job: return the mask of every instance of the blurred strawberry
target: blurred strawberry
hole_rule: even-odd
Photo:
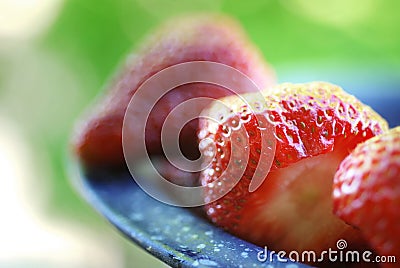
[[[395,256],[397,261],[400,262],[400,215],[399,211],[400,203],[400,126],[380,135],[372,138],[363,143],[358,145],[355,149],[341,164],[339,169],[335,175],[333,196],[334,200],[334,213],[346,222],[351,225],[359,228],[367,240],[380,256]],[[398,267],[400,264],[392,263],[386,263],[381,266],[388,267]]]
[[[258,51],[247,39],[241,28],[234,20],[218,15],[192,15],[170,21],[161,27],[143,43],[133,56],[129,56],[129,62],[122,68],[122,72],[113,80],[108,89],[108,95],[101,100],[89,118],[85,118],[78,128],[73,143],[74,149],[80,160],[86,167],[106,167],[119,168],[125,165],[122,147],[122,125],[125,112],[132,97],[145,80],[167,67],[181,63],[195,61],[210,61],[224,64],[239,70],[249,77],[261,88],[265,87],[274,83],[274,75],[270,68],[266,65]],[[145,139],[147,148],[150,154],[162,154],[160,133],[162,125],[167,115],[179,104],[189,99],[200,97],[209,97],[214,99],[232,94],[229,90],[216,85],[200,83],[193,83],[180,86],[169,92],[161,99],[157,103],[150,114],[147,122]],[[184,128],[180,134],[180,143],[184,154],[191,159],[198,157],[196,133],[198,124],[196,120],[192,120]],[[144,138],[134,121],[129,126],[128,138],[142,141]],[[142,113],[146,112],[145,108],[154,104],[150,96],[142,99],[142,107],[135,107],[133,112]],[[184,113],[174,114],[172,122],[178,124],[182,123],[188,114]],[[204,103],[191,107],[190,113],[194,111],[198,113],[204,108]],[[241,93],[251,90],[251,88],[240,88]],[[135,148],[130,148],[135,156]],[[163,92],[168,89],[161,88]]]
[[[207,110],[207,115],[220,120],[219,124],[211,120],[202,120],[199,138],[209,145],[201,147],[201,152],[209,156],[210,166],[201,173],[202,185],[207,186],[205,193],[205,201],[215,200],[236,178],[241,178],[233,190],[216,201],[206,205],[206,212],[212,222],[232,233],[255,244],[277,250],[296,251],[313,250],[318,253],[329,248],[336,249],[336,242],[340,239],[344,239],[354,248],[364,246],[364,242],[359,232],[336,217],[332,212],[332,200],[331,196],[333,177],[340,163],[357,144],[386,130],[388,124],[369,107],[363,104],[337,86],[321,82],[304,84],[283,84],[258,96],[254,93],[243,95],[249,100],[251,105],[246,105],[237,97],[228,97],[220,100],[232,109],[222,114],[217,102]],[[263,171],[265,179],[256,191],[248,192],[251,180],[259,177]],[[269,148],[263,154],[262,142]],[[269,172],[269,160],[273,161]],[[239,134],[244,130],[248,133],[245,135]],[[256,107],[255,111],[251,111],[250,107]],[[271,138],[271,131],[275,132]],[[275,143],[275,150],[271,150]],[[248,162],[245,155],[249,155]],[[259,169],[256,174],[257,165]]]

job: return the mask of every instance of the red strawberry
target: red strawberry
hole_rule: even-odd
[[[399,210],[400,206],[400,126],[380,135],[372,138],[363,143],[358,145],[355,149],[341,164],[334,178],[334,190],[333,194],[334,202],[334,213],[349,224],[359,228],[367,240],[376,251],[379,254],[383,256],[396,256],[397,263],[400,261],[400,214]],[[385,263],[384,267],[398,267],[399,264],[392,263]]]
[[[355,247],[363,243],[359,232],[333,215],[331,193],[333,177],[341,161],[357,144],[386,130],[388,124],[369,107],[363,104],[337,86],[320,82],[304,84],[284,84],[263,92],[262,100],[254,94],[246,94],[260,108],[254,113],[250,113],[248,107],[236,97],[228,97],[222,100],[233,110],[221,115],[217,104],[208,109],[208,116],[221,119],[220,123],[210,120],[202,120],[199,138],[209,145],[201,148],[202,153],[210,155],[210,151],[215,150],[216,154],[209,159],[211,165],[201,173],[201,184],[207,187],[205,193],[205,201],[213,200],[225,189],[231,180],[241,178],[238,184],[227,194],[216,201],[206,205],[206,212],[211,221],[238,236],[261,246],[276,250],[296,251],[309,250],[320,252],[329,248],[336,249],[337,239],[345,239]],[[248,188],[258,163],[261,165],[261,170],[268,168],[268,157],[273,157],[272,168],[259,188],[250,194]],[[268,146],[273,146],[273,139],[268,139],[271,128],[275,130],[276,150],[274,155],[264,155],[260,159],[261,141]],[[243,141],[246,137],[239,133],[245,129],[247,131],[248,147]],[[230,171],[226,168],[231,162],[233,167]],[[245,156],[249,153],[249,161],[245,161]],[[264,130],[268,121],[271,127]],[[260,119],[258,123],[256,117]]]
[[[74,148],[81,161],[87,166],[102,167],[121,167],[124,163],[124,159],[122,147],[122,126],[124,115],[130,100],[142,83],[156,73],[170,66],[185,62],[198,61],[210,61],[225,64],[242,72],[252,79],[260,88],[273,84],[274,76],[269,67],[265,64],[257,50],[247,39],[239,25],[230,19],[222,16],[212,15],[192,15],[188,17],[176,19],[167,23],[163,26],[147,40],[135,54],[110,86],[108,95],[102,100],[90,117],[80,126],[74,140]],[[193,83],[181,86],[166,94],[157,104],[151,113],[147,122],[145,141],[150,154],[158,154],[162,152],[160,139],[161,127],[167,115],[179,104],[186,100],[198,97],[209,97],[214,99],[233,94],[225,88],[210,84],[198,83]],[[198,155],[196,132],[198,124],[194,119],[181,132],[181,144],[186,145],[182,148],[187,157],[194,158]],[[128,136],[141,141],[144,139],[134,121],[129,128],[130,132]],[[143,98],[142,105],[135,107],[135,112],[143,113],[146,106],[153,105],[149,99]],[[175,114],[172,121],[181,124],[187,113]],[[205,105],[198,105],[191,108],[199,113]],[[251,90],[244,87],[242,93]],[[131,147],[133,156],[136,152]]]

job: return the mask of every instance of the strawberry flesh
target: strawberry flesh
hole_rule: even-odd
[[[331,193],[333,176],[341,160],[360,142],[381,133],[387,129],[387,123],[369,107],[364,105],[338,87],[327,83],[310,83],[297,85],[285,84],[263,92],[264,105],[261,111],[249,114],[246,106],[240,105],[234,97],[228,97],[224,101],[232,107],[232,112],[224,115],[224,120],[219,123],[209,120],[202,121],[199,137],[214,140],[216,153],[210,160],[210,166],[201,173],[202,185],[209,186],[204,194],[205,201],[212,200],[225,188],[224,183],[234,180],[238,175],[240,170],[233,169],[225,173],[230,161],[243,165],[242,158],[248,152],[249,158],[240,181],[230,192],[219,199],[205,206],[207,214],[211,221],[238,236],[261,246],[265,246],[277,250],[312,250],[319,252],[335,247],[337,239],[346,239],[355,248],[365,244],[358,231],[333,215]],[[271,169],[261,186],[254,192],[250,193],[248,189],[250,182],[254,175],[258,162],[262,166],[266,161],[260,161],[262,130],[260,126],[264,121],[256,119],[263,118],[274,127],[276,142],[276,149]],[[230,127],[231,122],[242,118],[240,125],[247,131],[248,147],[238,144],[234,128]],[[208,112],[213,118],[213,107]],[[272,144],[272,140],[265,143]],[[203,153],[209,149],[204,148]]]

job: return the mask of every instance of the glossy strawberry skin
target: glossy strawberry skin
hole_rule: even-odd
[[[348,223],[360,229],[373,248],[381,255],[388,256],[395,256],[398,262],[400,259],[400,216],[399,212],[400,202],[400,126],[383,134],[373,138],[357,146],[355,150],[342,162],[338,171],[335,175],[333,196],[334,200],[334,213]],[[397,267],[395,263],[382,265],[386,267]]]
[[[129,60],[122,70],[109,86],[107,95],[101,100],[89,117],[84,119],[77,129],[73,142],[73,147],[81,162],[88,167],[120,167],[124,165],[124,159],[122,147],[122,126],[124,115],[130,100],[142,83],[156,73],[170,66],[191,61],[211,61],[225,64],[242,72],[248,76],[260,87],[265,87],[274,83],[274,75],[270,68],[264,63],[260,54],[247,39],[241,28],[234,20],[218,15],[189,15],[191,16],[176,19],[167,23],[149,37]],[[158,154],[162,152],[160,139],[161,127],[168,113],[179,104],[186,100],[198,97],[208,97],[216,99],[231,94],[229,90],[218,86],[201,83],[194,83],[181,86],[166,94],[155,106],[149,117],[146,127],[145,139],[147,148],[150,154]],[[181,132],[181,143],[185,145],[183,150],[190,158],[198,154],[196,134],[198,123],[194,120]],[[134,139],[144,139],[133,123],[132,132],[128,134]],[[185,115],[175,115],[175,122],[181,123]],[[195,107],[199,112],[205,107]],[[137,112],[141,112],[141,107],[136,107]],[[144,104],[148,104],[146,99],[142,99]]]
[[[212,165],[201,173],[202,185],[209,186],[205,193],[205,201],[212,199],[223,189],[225,184],[236,177],[235,170],[221,178],[221,185],[216,182],[231,161],[238,163],[248,151],[250,157],[240,181],[229,193],[219,200],[206,205],[206,212],[211,221],[232,233],[261,246],[267,245],[275,250],[310,250],[321,251],[334,246],[338,238],[347,239],[353,242],[354,247],[362,246],[364,242],[356,230],[339,220],[332,214],[331,191],[333,176],[341,160],[360,142],[381,133],[387,129],[387,123],[371,109],[337,87],[326,83],[310,83],[301,85],[284,84],[271,90],[263,91],[264,99],[257,101],[266,103],[256,115],[250,115],[242,109],[249,110],[233,97],[227,97],[224,101],[232,107],[232,113],[226,114],[222,123],[217,125],[209,120],[201,122],[200,139],[208,138],[216,142],[216,155],[210,161]],[[253,193],[248,193],[248,188],[258,163],[263,165],[264,161],[260,161],[260,146],[261,132],[259,122],[264,120],[274,126],[276,142],[276,149],[271,169],[261,186]],[[246,118],[242,123],[248,134],[248,147],[238,145],[234,136],[236,131],[228,131],[232,136],[223,135],[227,128],[232,130],[230,121]],[[211,117],[215,117],[212,106],[209,113]],[[255,117],[262,118],[258,123]]]

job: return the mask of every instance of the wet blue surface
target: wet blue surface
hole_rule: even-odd
[[[199,209],[191,209],[175,207],[164,204],[148,196],[137,186],[129,174],[104,174],[98,175],[86,175],[80,187],[88,201],[129,239],[133,241],[150,253],[173,267],[272,267],[281,267],[294,268],[309,267],[302,264],[279,262],[274,254],[272,262],[268,261],[262,262],[258,260],[257,255],[260,251],[264,253],[264,249],[235,237],[212,225],[199,213]]]

